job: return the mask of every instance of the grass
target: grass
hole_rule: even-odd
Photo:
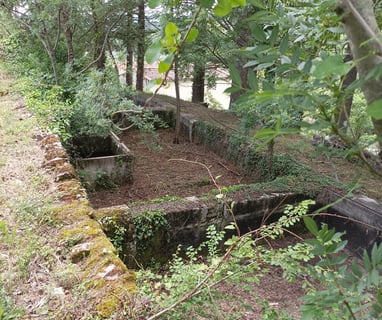
[[[72,310],[81,307],[81,297],[84,291],[79,289],[76,295],[71,293],[76,290],[69,290],[77,285],[75,266],[62,260],[59,255],[60,246],[56,241],[55,221],[50,214],[50,210],[57,202],[57,192],[53,189],[52,177],[51,173],[42,169],[43,154],[33,137],[38,129],[38,125],[35,119],[24,109],[15,109],[17,96],[11,93],[0,97],[0,178],[2,184],[0,191],[0,320],[30,318],[31,313],[37,319],[55,319],[64,318],[63,314],[77,313]],[[0,80],[0,87],[9,90],[10,80],[2,76]]]

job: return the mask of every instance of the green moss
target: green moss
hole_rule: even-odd
[[[94,303],[95,309],[100,318],[109,318],[119,307],[121,301],[126,300],[131,291],[136,290],[135,273],[127,269],[127,268],[116,254],[115,248],[103,232],[99,223],[91,218],[91,216],[97,216],[101,213],[96,213],[89,205],[88,201],[72,201],[72,202],[63,206],[53,209],[52,215],[62,221],[65,226],[61,231],[62,242],[69,248],[82,243],[88,244],[86,249],[87,253],[83,258],[75,260],[80,268],[79,278],[88,290],[89,298],[89,304]],[[108,266],[114,266],[110,275],[104,273]],[[113,214],[117,217],[121,216],[121,210],[116,210]]]

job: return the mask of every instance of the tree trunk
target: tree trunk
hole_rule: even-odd
[[[48,55],[51,62],[52,67],[55,80],[55,84],[58,85],[60,84],[60,79],[59,75],[58,70],[56,55],[54,48],[49,38],[49,32],[48,32],[44,22],[42,22],[42,25],[41,30],[42,28],[41,34],[37,33],[36,34],[39,39],[43,45]]]
[[[337,126],[342,129],[343,128],[347,127],[349,124],[349,119],[350,117],[353,100],[353,94],[352,94],[345,100],[344,105],[340,106],[335,118]],[[341,90],[344,91],[355,81],[356,81],[357,75],[357,70],[354,66],[346,75],[343,81],[343,82]],[[347,62],[352,60],[353,58],[350,52],[348,52],[345,56],[344,61]]]
[[[196,63],[197,64],[194,64],[193,76],[192,89],[192,102],[197,103],[203,103],[204,101],[205,87],[205,65],[201,65]]]
[[[93,55],[97,70],[104,70],[105,68],[106,59],[104,42],[105,38],[103,22],[101,18],[99,17],[97,5],[94,0],[92,0],[91,5],[93,22],[94,46],[94,53]]]
[[[144,66],[145,44],[145,1],[141,0],[138,6],[138,33],[137,38],[138,42],[137,51],[137,64],[136,85],[136,90],[143,91],[144,75]]]
[[[363,80],[362,90],[368,105],[377,100],[382,98],[382,78],[370,77],[368,80],[366,77],[374,68],[382,63],[382,52],[381,35],[377,23],[373,9],[373,0],[340,0],[337,8],[337,12],[340,16],[344,25],[344,29],[351,44],[351,50],[353,54],[360,79]],[[382,120],[372,119],[375,131],[379,140],[380,148],[382,148]]]
[[[127,86],[132,87],[133,85],[133,63],[134,47],[133,14],[132,2],[128,0],[127,5],[127,14],[126,47],[126,72],[125,76],[126,84]]]
[[[64,5],[63,5],[60,12],[61,16],[62,30],[65,38],[67,50],[67,62],[70,67],[72,67],[74,63],[74,56],[73,37],[73,33],[72,29],[70,25],[70,15],[68,11],[68,8]]]
[[[180,120],[180,100],[179,79],[179,72],[178,59],[178,55],[176,54],[174,58],[174,81],[176,96],[176,116],[175,133],[173,141],[174,144],[179,144],[180,126],[181,125]]]

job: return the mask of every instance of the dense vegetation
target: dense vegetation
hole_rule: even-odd
[[[298,132],[309,135],[336,136],[347,146],[348,156],[359,156],[378,176],[382,175],[375,163],[380,161],[382,140],[382,111],[381,70],[380,1],[358,0],[327,1],[227,0],[172,1],[168,0],[105,1],[101,0],[50,0],[28,1],[9,0],[0,2],[0,54],[14,74],[20,79],[20,90],[26,98],[27,105],[44,125],[59,135],[65,144],[74,136],[88,134],[107,135],[112,128],[111,115],[118,110],[143,111],[130,100],[135,92],[146,90],[150,84],[145,83],[144,62],[158,63],[159,79],[150,79],[151,84],[163,86],[172,70],[177,90],[180,78],[191,79],[193,83],[192,102],[205,102],[205,87],[214,87],[219,75],[212,70],[229,70],[232,86],[227,91],[231,99],[230,109],[241,116],[243,134],[254,128],[259,129],[254,138],[261,139],[271,153],[274,141],[278,136]],[[222,281],[241,280],[255,271],[258,276],[250,280],[257,281],[261,274],[260,264],[280,265],[291,282],[304,277],[307,291],[302,309],[303,319],[374,319],[381,317],[382,311],[381,271],[382,267],[382,246],[375,246],[369,255],[365,252],[361,262],[348,263],[348,256],[341,253],[346,243],[339,234],[324,225],[320,227],[306,213],[309,204],[305,203],[296,209],[289,208],[284,219],[250,233],[228,239],[226,253],[218,252],[224,235],[211,227],[202,248],[188,248],[185,260],[176,255],[166,275],[141,272],[141,292],[157,302],[148,312],[153,319],[167,313],[171,319],[183,318],[188,313],[212,318],[215,298],[220,293],[213,288]],[[260,239],[277,237],[299,221],[303,221],[315,239],[276,251],[267,249],[258,243]],[[0,319],[14,319],[10,301],[0,285]],[[289,319],[285,313],[274,311],[265,303],[264,319]],[[127,306],[124,312],[131,318],[138,313]],[[202,249],[208,253],[203,263],[197,259]],[[0,222],[0,235],[9,236],[4,225]],[[219,193],[218,201],[224,201],[225,194]],[[165,290],[152,291],[153,286]],[[207,313],[205,303],[211,308]]]

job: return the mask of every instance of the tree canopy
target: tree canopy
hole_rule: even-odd
[[[160,78],[152,80],[157,84],[165,83],[170,70],[176,69],[178,76],[191,78],[193,82],[193,102],[204,102],[204,85],[213,85],[215,74],[207,70],[222,68],[229,71],[232,84],[227,93],[231,95],[231,109],[241,115],[246,127],[266,126],[268,131],[261,132],[260,136],[272,139],[278,135],[276,128],[309,127],[309,130],[328,130],[340,137],[354,153],[363,157],[363,149],[376,141],[381,145],[382,133],[382,106],[380,94],[380,51],[382,47],[378,20],[380,16],[380,4],[369,0],[282,1],[272,0],[207,0],[193,1],[157,0],[124,2],[119,0],[23,1],[14,0],[1,3],[2,31],[2,54],[13,63],[19,74],[38,76],[47,85],[60,85],[68,98],[73,100],[78,82],[87,77],[92,68],[101,71],[110,68],[119,76],[124,71],[127,86],[145,91],[144,56],[148,63],[157,62]],[[360,133],[351,128],[351,103],[353,95],[363,91],[366,101],[362,112],[372,120],[374,136],[359,144]],[[351,80],[347,75],[355,66],[358,70],[358,79]],[[307,118],[315,120],[313,125],[300,121]],[[362,128],[369,133],[371,128]]]

